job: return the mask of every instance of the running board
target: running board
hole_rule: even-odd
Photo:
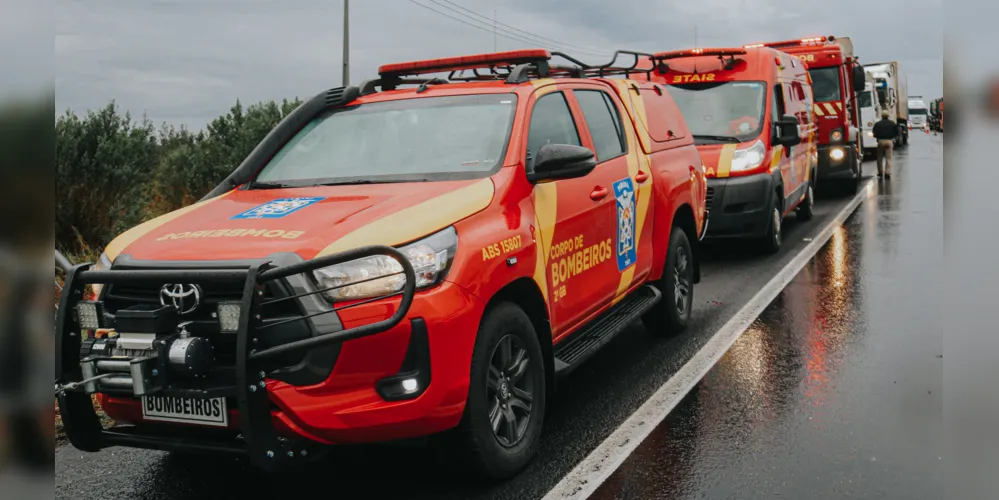
[[[568,339],[554,346],[554,363],[555,375],[560,378],[568,374],[580,365],[634,321],[650,310],[662,297],[661,291],[651,285],[644,285],[633,292],[609,310],[574,334]]]

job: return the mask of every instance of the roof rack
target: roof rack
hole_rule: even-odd
[[[638,68],[643,58],[651,58],[652,54],[625,50],[617,50],[609,63],[598,65],[587,64],[562,52],[551,52],[545,49],[527,49],[511,51],[425,60],[383,65],[379,68],[379,78],[367,80],[360,85],[360,96],[377,92],[379,88],[386,91],[395,89],[402,85],[420,85],[422,91],[430,84],[460,81],[493,81],[500,80],[512,84],[523,83],[535,78],[557,77],[596,78],[639,73],[649,74],[655,69],[650,63],[648,68]],[[633,55],[635,60],[630,66],[615,66],[614,64],[621,55]],[[554,66],[550,64],[551,57],[560,57],[570,62],[569,66]],[[413,78],[417,76],[449,72],[448,78]]]

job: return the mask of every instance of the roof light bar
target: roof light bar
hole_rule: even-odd
[[[510,51],[434,59],[388,64],[380,66],[378,70],[381,77],[392,77],[409,76],[429,73],[453,71],[501,66],[507,66],[551,60],[551,53],[546,49],[526,49]]]
[[[736,48],[702,48],[678,50],[656,53],[651,57],[655,60],[664,60],[688,57],[707,56],[727,56],[744,55],[747,53],[745,48]]]
[[[837,37],[831,36],[817,37],[812,37],[779,41],[760,43],[756,43],[748,45],[744,45],[744,48],[767,47],[784,47],[819,44],[831,43],[835,41]]]

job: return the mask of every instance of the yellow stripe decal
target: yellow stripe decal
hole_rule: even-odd
[[[824,116],[821,105],[817,103],[813,106],[815,113],[819,116]]]
[[[462,188],[435,197],[385,216],[347,234],[317,253],[317,257],[368,245],[380,244],[393,246],[412,241],[435,232],[488,207],[492,200],[494,189],[492,180],[487,178]]]
[[[640,247],[640,240],[645,222],[648,216],[653,183],[649,158],[637,144],[635,133],[632,127],[626,127],[629,147],[629,153],[627,157],[628,174],[635,184],[635,188],[637,192],[636,231],[634,236],[636,249]],[[617,302],[624,298],[624,294],[633,283],[636,266],[633,265],[622,272],[616,297],[613,302]],[[633,112],[642,124],[646,123],[646,111],[644,107],[644,102],[640,97],[636,99],[622,100],[629,113]],[[644,184],[638,184],[634,179],[640,171],[648,173],[650,177]],[[638,128],[641,139],[648,140],[647,131],[643,125]],[[617,84],[630,96],[630,88],[624,80]]]
[[[537,246],[537,256],[535,266],[534,280],[541,291],[545,300],[549,305],[549,313],[551,312],[547,282],[547,264],[557,219],[557,185],[553,183],[539,183],[534,187],[535,223],[535,239]],[[556,79],[548,78],[531,80],[531,84],[535,87],[534,99],[558,90]]]
[[[842,102],[838,102],[837,101],[836,106],[840,112],[841,111],[843,110],[843,104]]]
[[[827,110],[829,114],[831,114],[835,115],[837,112],[833,105],[829,103],[825,103],[826,110]]]
[[[737,145],[735,144],[726,144],[722,149],[719,157],[716,174],[716,178],[727,178],[729,175],[733,158]]]
[[[547,263],[557,219],[557,184],[547,182],[538,184],[534,188],[534,196],[536,231],[537,255],[534,279],[548,304],[547,273]]]
[[[216,197],[181,208],[172,212],[167,213],[137,225],[126,231],[117,237],[108,244],[104,251],[110,260],[114,261],[117,256],[127,247],[143,236],[163,225],[208,204],[230,195],[235,190],[231,190]]]
[[[784,145],[779,145],[774,148],[771,161],[770,170],[771,172],[779,168],[784,152]]]

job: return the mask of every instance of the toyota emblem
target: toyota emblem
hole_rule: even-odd
[[[181,315],[188,314],[196,310],[200,303],[202,294],[202,290],[198,285],[192,284],[165,284],[160,291],[160,301],[163,306],[170,305],[175,307]]]

